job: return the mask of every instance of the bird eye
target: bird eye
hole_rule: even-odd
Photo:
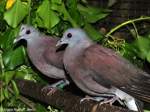
[[[72,36],[71,32],[70,34],[69,32],[67,35],[68,38],[71,38]]]
[[[26,34],[30,34],[31,33],[29,29],[28,31],[27,29]]]

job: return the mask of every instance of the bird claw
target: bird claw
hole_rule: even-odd
[[[119,97],[115,96],[109,99],[108,98],[104,99],[105,100],[99,103],[100,105],[104,104],[108,104],[112,105],[115,101],[117,101],[121,104],[123,104],[123,103],[120,99]]]
[[[89,100],[88,101],[90,100],[97,101],[105,100],[104,99],[103,97],[94,97],[86,96],[86,97],[81,99],[80,102],[81,103],[85,101],[85,100]]]
[[[86,96],[86,97],[81,99],[80,102],[81,103],[86,100],[91,100],[100,102],[99,105],[106,104],[107,104],[107,103],[111,105],[116,101],[118,101],[121,105],[125,105],[124,104],[120,99],[119,97],[115,96],[111,97],[110,99],[102,97],[94,97]]]
[[[49,85],[44,87],[43,87],[41,91],[44,92],[48,93],[46,94],[49,95],[53,95],[58,89],[55,87],[53,87]]]
[[[82,98],[80,101],[80,103],[84,102],[86,100],[93,100],[93,98],[89,98],[91,97],[87,98]]]

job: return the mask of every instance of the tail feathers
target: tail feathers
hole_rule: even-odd
[[[143,75],[139,75],[141,76],[139,77],[134,78],[131,82],[131,84],[132,85],[128,86],[126,91],[134,97],[136,97],[141,100],[146,102],[150,103],[150,75],[146,74],[141,74]]]
[[[139,101],[140,100],[135,99],[136,104],[139,112],[144,112],[143,107],[144,107],[143,102]]]

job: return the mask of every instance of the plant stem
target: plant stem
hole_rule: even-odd
[[[0,49],[0,65],[1,71],[0,71],[2,75],[3,78],[4,72],[4,67],[2,55],[2,51]]]
[[[64,13],[67,17],[69,21],[72,25],[72,26],[76,28],[77,27],[78,27],[77,23],[74,21],[66,9],[65,5],[64,4],[63,2]]]
[[[3,78],[4,75],[4,64],[3,64],[2,51],[0,50],[0,69],[2,70],[0,71],[1,73],[0,74],[1,75],[0,78]],[[2,86],[2,88],[0,87],[0,94],[1,95],[0,98],[2,98],[2,95],[3,95],[3,82],[2,85],[0,85],[0,86]],[[3,109],[2,103],[0,104],[0,111],[1,111],[1,109]],[[0,81],[2,81],[2,79],[0,79]],[[1,99],[0,99],[1,100]]]
[[[28,13],[27,20],[27,24],[30,24],[31,21],[30,20],[31,13],[30,15],[31,9],[31,0],[28,0]]]
[[[150,17],[140,17],[140,18],[129,20],[125,22],[124,22],[110,30],[106,35],[106,37],[108,37],[117,30],[126,25],[129,24],[139,21],[146,20],[150,20]]]
[[[35,109],[35,105],[32,101],[28,99],[23,96],[20,95],[19,98],[20,102],[21,101],[26,105],[32,109],[32,111],[33,111],[37,110]],[[8,89],[14,96],[15,94],[11,88],[9,86]]]
[[[136,26],[134,22],[132,22],[136,35],[136,38],[140,37],[139,36],[139,34]]]

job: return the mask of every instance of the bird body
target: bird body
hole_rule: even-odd
[[[59,39],[49,36],[47,36],[41,33],[37,30],[31,26],[27,25],[22,25],[20,29],[19,36],[19,37],[14,40],[14,44],[15,43],[21,40],[25,40],[27,43],[27,53],[29,57],[29,58],[34,66],[43,74],[51,78],[58,79],[62,79],[66,80],[67,79],[65,75],[65,73],[63,69],[63,51],[56,52],[56,48],[57,49],[55,46],[58,40]]]
[[[90,40],[84,31],[80,29],[68,29],[64,34],[63,36],[57,44],[57,45],[68,44],[68,46],[65,51],[63,60],[65,67],[73,81],[77,84],[76,85],[86,93],[93,96],[100,96],[104,94],[105,93],[112,93],[116,95],[121,99],[126,100],[128,108],[137,111],[136,100],[133,98],[135,97],[141,100],[145,101],[150,102],[150,75],[137,68],[134,66],[128,61],[112,50],[96,44]],[[129,103],[132,102],[133,106]]]
[[[36,38],[36,40],[34,40],[38,42],[31,41],[30,43],[30,40],[27,44],[27,49],[28,55],[30,59],[36,68],[41,72],[49,77],[57,79],[62,79],[66,78],[65,73],[64,75],[63,65],[63,61],[62,59],[63,55],[63,51],[56,52],[55,44],[56,44],[58,39],[50,37],[42,36],[39,37],[41,38]]]

